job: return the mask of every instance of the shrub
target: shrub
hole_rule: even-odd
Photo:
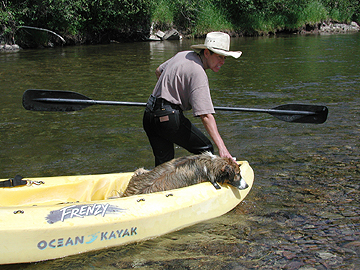
[[[107,42],[112,39],[125,40],[123,39],[138,40],[149,34],[151,22],[155,22],[158,26],[167,28],[174,27],[186,34],[195,35],[203,35],[208,32],[216,30],[241,32],[250,35],[280,31],[285,29],[294,30],[307,25],[315,25],[326,20],[332,20],[340,22],[349,22],[354,19],[359,22],[360,2],[355,0],[198,0],[1,0],[0,5],[0,38],[7,43],[11,42],[15,34],[17,39],[28,40],[32,37],[36,43],[43,43],[50,39],[55,43],[60,41],[56,36],[23,29],[19,30],[19,26],[23,25],[49,29],[66,38],[68,43],[96,43]]]

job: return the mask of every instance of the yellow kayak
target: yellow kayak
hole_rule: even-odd
[[[244,199],[251,189],[254,178],[253,170],[246,161],[239,162],[242,176],[249,186],[244,190],[239,190],[229,185],[221,185],[221,189],[215,189],[211,183],[207,182],[179,189],[167,191],[120,198],[119,194],[124,191],[133,173],[121,173],[96,175],[47,177],[27,179],[27,185],[12,187],[0,187],[0,264],[25,263],[53,259],[95,250],[118,246],[159,236],[224,214],[234,208]]]

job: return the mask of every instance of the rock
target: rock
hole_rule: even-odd
[[[351,24],[351,27],[357,28],[359,31],[360,26],[355,22],[351,22],[350,26]]]
[[[12,52],[19,51],[21,49],[17,44],[11,45],[8,44],[4,44],[0,46],[0,51],[14,51]]]
[[[318,252],[317,255],[322,259],[326,259],[324,260],[329,259],[337,256],[333,254],[328,252]]]
[[[160,30],[158,30],[155,35],[162,40],[164,39],[165,33]]]
[[[13,46],[12,44],[12,49],[15,50],[20,50],[21,49],[18,45],[14,44]]]
[[[327,33],[341,33],[352,32],[356,32],[360,31],[360,29],[359,25],[355,22],[351,22],[351,24],[347,24],[331,23],[328,24],[324,22],[320,25],[320,32]]]
[[[153,41],[170,40],[179,40],[182,38],[178,31],[176,29],[172,29],[165,32],[159,30],[154,34],[150,34],[149,38],[146,40]]]
[[[297,257],[297,254],[292,252],[286,251],[285,251],[282,253],[283,257],[284,257],[288,260],[292,259]]]
[[[164,36],[163,37],[164,40],[177,40],[181,39],[181,37],[179,33],[176,29],[172,29],[168,31],[167,30]]]
[[[161,41],[161,40],[158,36],[152,35],[150,35],[149,38],[146,39],[149,41]]]

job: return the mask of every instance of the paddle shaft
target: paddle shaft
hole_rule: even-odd
[[[32,89],[29,89],[24,92],[23,99],[23,105],[25,109],[35,111],[77,111],[93,105],[110,105],[133,106],[140,106],[145,107],[147,103],[137,102],[109,101],[94,100],[76,92]],[[286,122],[305,123],[320,124],[325,122],[328,114],[328,110],[326,106],[317,105],[295,104],[284,104],[271,109],[248,108],[230,107],[214,107],[215,110],[224,111],[238,111],[245,112],[268,113],[281,120]]]
[[[50,98],[35,98],[34,101],[42,102],[59,103],[63,103],[82,104],[91,106],[92,105],[109,105],[132,106],[141,106],[145,107],[147,103],[139,102],[134,102],[112,101],[106,101],[96,100],[88,99],[90,100],[74,99]],[[254,112],[258,113],[281,114],[286,114],[290,115],[294,114],[299,115],[312,115],[316,114],[315,112],[307,111],[284,110],[270,109],[243,108],[235,107],[219,107],[215,106],[214,108],[215,110],[230,111]]]

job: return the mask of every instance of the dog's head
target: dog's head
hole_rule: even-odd
[[[233,160],[230,158],[225,158],[226,163],[222,166],[220,174],[217,180],[218,182],[222,184],[226,183],[232,185],[237,188],[241,190],[246,189],[248,186],[244,179],[241,177],[241,173],[239,165]]]

